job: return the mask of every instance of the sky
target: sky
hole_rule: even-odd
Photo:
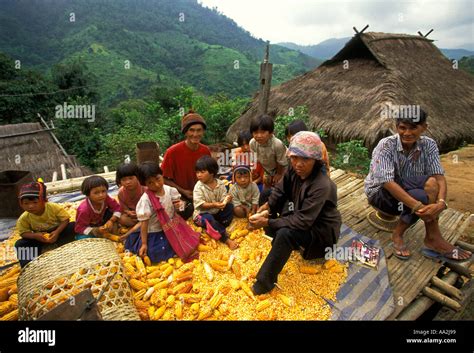
[[[353,25],[359,30],[369,24],[367,31],[415,34],[420,31],[424,34],[433,29],[435,30],[427,37],[436,40],[435,44],[442,48],[462,48],[474,50],[474,0],[414,0],[400,1],[378,0],[221,0],[198,0],[202,5],[210,8],[215,7],[221,12],[256,37],[268,40],[272,43],[285,42],[291,42],[302,45],[313,45],[330,38],[350,37],[354,34]]]

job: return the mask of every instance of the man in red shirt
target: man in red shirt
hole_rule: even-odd
[[[161,166],[165,180],[165,184],[177,188],[186,204],[185,209],[181,214],[185,219],[189,218],[193,213],[193,202],[192,204],[194,186],[197,181],[195,166],[197,160],[204,155],[212,155],[208,147],[200,143],[207,126],[203,117],[191,110],[182,118],[181,126],[182,131],[185,136],[185,140],[174,145],[168,148],[166,152]]]

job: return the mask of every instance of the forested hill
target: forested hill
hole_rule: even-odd
[[[129,98],[142,96],[152,86],[193,86],[196,90],[208,94],[222,92],[232,97],[251,95],[258,87],[259,62],[263,59],[265,43],[262,39],[256,39],[230,19],[213,9],[209,9],[192,0],[83,0],[79,1],[51,0],[46,1],[2,0],[0,14],[0,52],[6,53],[15,60],[20,60],[24,67],[37,69],[47,74],[54,64],[77,62],[85,65],[90,73],[97,78],[102,102],[111,105]],[[276,45],[272,45],[269,59],[274,63],[274,84],[281,83],[318,65],[320,61],[299,52]]]

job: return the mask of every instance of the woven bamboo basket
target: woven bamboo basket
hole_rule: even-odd
[[[96,298],[112,276],[113,278],[99,301],[98,306],[104,320],[140,320],[138,313],[133,303],[133,295],[126,278],[121,260],[112,242],[105,239],[85,239],[75,241],[43,254],[25,266],[18,279],[19,320],[35,320],[59,305],[89,287]]]

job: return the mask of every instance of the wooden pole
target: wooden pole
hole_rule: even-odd
[[[474,253],[474,245],[464,242],[460,240],[457,240],[454,244],[466,250],[470,251]]]
[[[259,106],[259,110],[260,114],[266,114],[268,110],[268,105],[270,94],[272,75],[272,65],[269,61],[269,42],[267,42],[265,57],[263,62],[260,66],[260,83]]]
[[[459,311],[461,307],[461,304],[454,300],[448,297],[429,287],[424,287],[422,291],[424,295],[437,302],[454,310]]]
[[[463,300],[463,295],[461,291],[457,288],[443,281],[439,278],[439,277],[435,276],[431,279],[431,283],[435,286],[440,289],[447,294],[459,300]]]
[[[459,264],[447,262],[445,262],[444,265],[454,271],[461,275],[462,275],[470,279],[472,278],[471,270]]]

